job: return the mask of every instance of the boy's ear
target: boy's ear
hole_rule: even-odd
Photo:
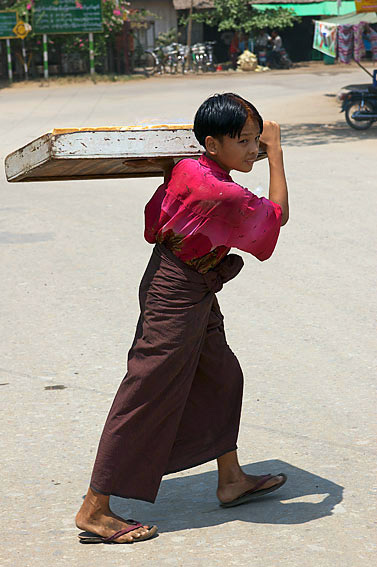
[[[217,155],[218,151],[218,144],[217,140],[213,137],[208,135],[205,139],[205,147],[207,151],[210,155]]]

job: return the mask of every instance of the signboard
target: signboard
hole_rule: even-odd
[[[13,30],[17,24],[17,11],[0,11],[0,39],[14,39],[17,37]]]
[[[362,12],[360,13],[367,12],[377,12],[377,0],[355,0],[356,12]]]
[[[21,39],[25,39],[28,34],[32,29],[31,25],[20,20],[19,20],[13,30],[17,37]]]
[[[33,21],[32,25],[34,34],[60,34],[69,33],[98,32],[102,32],[102,23],[101,0],[35,0],[33,11]]]
[[[315,29],[313,43],[313,48],[327,55],[335,58],[336,56],[337,25],[318,21],[315,21]]]

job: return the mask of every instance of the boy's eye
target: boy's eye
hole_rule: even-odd
[[[241,139],[240,143],[243,144],[247,143],[249,141],[246,139],[242,140]]]

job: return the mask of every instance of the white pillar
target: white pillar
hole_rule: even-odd
[[[43,54],[44,74],[44,78],[47,79],[48,79],[49,76],[48,71],[48,45],[47,34],[43,34]]]
[[[11,49],[10,40],[6,38],[7,61],[8,67],[8,77],[10,82],[14,81],[13,80],[12,62],[11,53]]]

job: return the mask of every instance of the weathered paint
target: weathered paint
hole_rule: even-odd
[[[192,131],[192,125],[159,125],[157,126],[142,126],[111,128],[79,128],[55,129],[7,156],[5,163],[6,177],[9,182],[26,181],[39,181],[136,177],[155,176],[162,176],[162,170],[155,164],[147,160],[151,158],[171,157],[177,161],[185,157],[198,158],[203,152]],[[135,160],[139,162],[135,168]],[[134,163],[127,163],[130,159]]]

